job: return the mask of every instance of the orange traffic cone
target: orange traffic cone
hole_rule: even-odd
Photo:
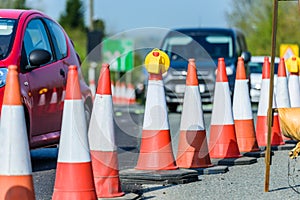
[[[277,79],[276,92],[276,98],[277,108],[286,108],[290,107],[290,101],[288,87],[288,82],[286,74],[286,68],[284,58],[280,58],[280,61],[278,67]]]
[[[127,97],[126,86],[125,82],[122,82],[120,86],[120,104],[125,104],[127,101]]]
[[[248,81],[246,78],[246,74],[244,65],[244,61],[242,57],[239,57],[238,60],[236,74],[236,78],[234,91],[233,102],[233,114],[236,134],[238,145],[240,152],[248,152],[259,151],[259,149],[256,138],[253,119],[252,110],[249,93]]]
[[[178,167],[185,168],[201,168],[208,167],[212,166],[208,150],[205,126],[204,122],[203,113],[198,81],[197,71],[195,63],[195,59],[189,59],[188,69],[187,73],[186,86],[184,98],[183,107],[181,118],[180,133],[177,156],[176,162]]]
[[[115,88],[115,94],[114,97],[115,95],[114,101],[115,99],[114,103],[116,104],[120,104],[121,100],[121,85],[120,81],[116,81]]]
[[[135,104],[136,102],[136,98],[135,91],[134,87],[132,83],[128,83],[127,88],[127,103],[130,104]]]
[[[278,67],[277,77],[276,94],[276,98],[277,108],[287,108],[291,107],[290,105],[290,101],[288,87],[288,81],[286,75],[286,70],[285,61],[283,57],[279,59],[281,60],[280,61]],[[283,134],[282,136],[284,141],[291,140],[291,138],[285,137]],[[280,119],[279,121],[279,126],[280,124]]]
[[[261,94],[260,97],[259,101],[257,114],[256,129],[256,135],[257,141],[259,146],[266,146],[267,144],[267,137],[268,131],[267,120],[267,116],[269,97],[270,74],[270,65],[269,58],[265,56],[262,72]],[[284,144],[279,125],[278,113],[274,113],[273,122],[271,141],[271,145],[274,146]],[[276,102],[274,94],[273,97],[273,108],[276,107]]]
[[[22,106],[20,87],[18,76],[17,67],[12,65],[8,67],[8,72],[7,76],[2,109],[2,115],[1,124],[0,144],[1,148],[0,155],[0,199],[6,200],[15,199],[21,199],[34,200],[35,198],[33,183],[32,172],[26,125],[23,104]]]
[[[114,104],[116,102],[116,98],[115,100],[116,97],[115,94],[116,90],[115,92],[115,86],[113,81],[111,79],[111,90],[112,100]]]
[[[168,116],[165,97],[163,81],[162,80],[162,73],[158,74],[150,73],[149,75],[147,95],[145,109],[143,126],[139,157],[137,162],[136,169],[141,170],[172,170],[177,168],[173,154],[171,140],[169,124]]]
[[[113,108],[111,91],[110,72],[108,64],[103,64],[101,70],[92,113],[91,120],[88,133],[90,146],[95,185],[98,198],[102,198],[119,197],[125,194],[121,191],[121,186],[119,178],[118,161],[117,148],[115,142],[115,135],[113,121]]]
[[[290,72],[288,80],[288,86],[290,97],[290,106],[293,107],[300,107],[300,91],[299,74],[298,61],[297,57],[292,57],[288,59],[287,58],[286,65]],[[293,68],[294,66],[294,70]]]
[[[211,120],[210,135],[209,145],[211,158],[236,158],[241,157],[237,142],[234,124],[231,104],[231,100],[229,88],[228,79],[226,73],[225,63],[224,58],[218,58],[218,66],[216,78],[213,107]]]
[[[53,200],[76,199],[97,199],[93,179],[93,175],[87,133],[87,126],[84,111],[84,105],[80,90],[77,67],[75,66],[70,66],[69,69],[66,90],[66,94],[64,104],[62,124],[59,151],[57,164],[55,184],[54,187]]]

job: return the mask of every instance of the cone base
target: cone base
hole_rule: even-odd
[[[213,158],[238,158],[242,156],[240,153],[236,137],[234,124],[230,124],[228,125],[211,125],[210,132],[210,140],[209,144],[210,152],[210,157]]]
[[[267,139],[268,131],[267,120],[267,116],[257,116],[256,132],[256,136],[257,140],[259,146],[267,146]],[[271,135],[271,146],[274,146],[283,145],[284,143],[281,132],[279,126],[279,122],[278,115],[274,115],[273,120],[273,125]]]
[[[134,169],[141,170],[174,170],[179,168],[175,165],[175,160],[173,154],[170,134],[170,130],[142,130],[142,138],[139,156],[138,160],[137,165]]]
[[[108,152],[91,150],[91,155],[92,163],[94,178],[95,186],[98,199],[99,198],[104,198],[119,197],[124,195],[125,193],[121,191],[121,186],[119,177],[118,162],[117,152]]]
[[[34,200],[35,198],[32,175],[18,176],[8,176],[0,175],[0,199],[10,199],[14,200],[15,199],[30,200]]]
[[[178,167],[183,168],[202,168],[214,166],[211,164],[210,157],[208,152],[208,148],[206,136],[206,131],[204,130],[196,130],[192,131],[188,130],[189,131],[180,131],[180,137],[176,162]]]
[[[89,199],[97,199],[95,190],[94,186],[92,168],[91,162],[75,163],[66,163],[58,162],[57,165],[55,182],[53,196],[52,200],[59,200],[70,199],[74,200]]]
[[[253,119],[249,119],[247,120],[234,120],[235,124],[236,135],[237,139],[238,145],[240,152],[253,152],[258,151],[260,150],[257,143],[255,132]]]

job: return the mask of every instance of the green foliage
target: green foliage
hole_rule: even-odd
[[[103,33],[105,33],[105,25],[104,21],[100,19],[95,19],[97,20],[93,20],[93,24],[94,30],[99,30]]]
[[[68,27],[74,29],[80,28],[78,29],[84,30],[85,27],[84,22],[84,11],[82,2],[79,0],[67,0],[66,5],[66,11],[60,16],[59,23],[64,27]]]
[[[232,10],[227,13],[227,20],[230,26],[240,28],[245,33],[248,46],[250,52],[254,55],[271,55],[272,24],[273,10],[273,1],[267,0],[232,0]],[[300,34],[300,24],[298,7],[297,2],[279,2],[278,11],[277,38],[276,45],[277,43],[276,53],[279,57],[279,48],[280,44],[284,43],[299,44]]]
[[[6,8],[21,9],[28,9],[30,8],[26,7],[25,2],[26,4],[26,0],[1,0],[0,3],[0,8]]]

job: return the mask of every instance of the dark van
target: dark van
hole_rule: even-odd
[[[188,59],[193,58],[195,59],[198,72],[199,86],[202,102],[203,103],[212,103],[213,101],[214,87],[215,83],[218,58],[222,57],[225,59],[226,67],[230,89],[233,93],[235,78],[237,61],[239,56],[243,57],[246,64],[250,61],[251,55],[248,51],[244,35],[240,30],[232,28],[190,28],[188,29],[176,29],[169,32],[162,41],[161,49],[169,55],[171,62],[170,68],[166,74],[164,74],[164,80],[167,104],[170,112],[177,111],[177,106],[182,103],[185,89],[185,83],[187,71]]]

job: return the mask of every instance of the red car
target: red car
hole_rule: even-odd
[[[71,41],[61,26],[56,22],[41,12],[32,10],[20,10],[0,9],[0,106],[2,106],[7,71],[7,67],[12,64],[18,66],[21,94],[23,99],[29,143],[31,148],[35,148],[49,146],[54,144],[58,144],[60,133],[67,75],[69,65],[76,65],[78,67],[82,97],[85,103],[85,114],[88,122],[92,108],[92,95],[90,90],[83,78],[80,67],[80,61],[78,56]]]

